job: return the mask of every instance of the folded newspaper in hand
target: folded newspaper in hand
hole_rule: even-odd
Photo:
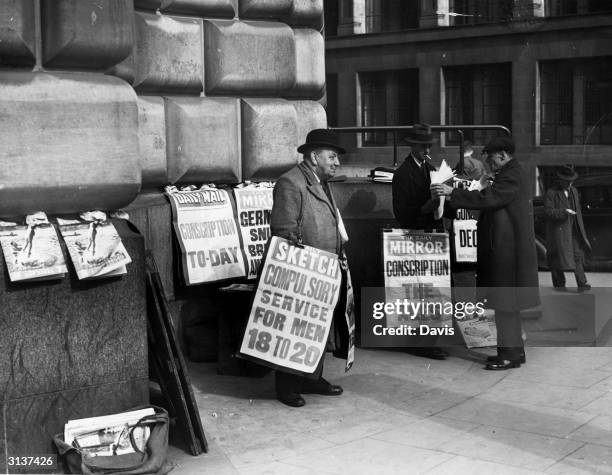
[[[430,174],[431,184],[441,184],[446,182],[454,178],[455,173],[447,163],[444,159],[442,162],[439,169],[435,171],[431,171]],[[434,218],[439,219],[442,217],[444,208],[445,197],[441,195],[440,200],[438,207],[434,212]]]
[[[49,222],[45,213],[39,212],[26,217],[26,225],[18,225],[14,223],[4,223],[0,228],[0,243],[4,255],[9,277],[12,282],[23,281],[35,281],[59,279],[64,277],[67,271],[57,232],[54,226]]]
[[[64,442],[78,449],[86,456],[102,456],[119,455],[128,453],[143,452],[147,444],[151,429],[145,425],[136,425],[140,420],[156,413],[152,407],[138,410],[104,416],[73,420],[69,420],[65,425],[64,432]]]
[[[131,259],[127,252],[115,227],[110,221],[106,221],[106,215],[101,212],[89,212],[81,214],[81,220],[66,220],[58,218],[59,227],[78,276],[79,280],[103,278],[127,274],[126,264],[130,263]]]

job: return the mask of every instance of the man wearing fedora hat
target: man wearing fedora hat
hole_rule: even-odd
[[[434,213],[439,203],[439,199],[432,199],[429,188],[431,183],[430,172],[436,169],[430,162],[429,152],[431,147],[436,140],[429,125],[425,124],[415,124],[403,140],[411,146],[411,152],[394,174],[392,182],[392,191],[393,209],[395,217],[402,229],[419,230],[443,230],[443,224],[441,219],[435,219]],[[415,355],[441,360],[445,359],[448,353],[436,346],[437,336],[411,336],[411,341],[415,346],[410,349]]]
[[[518,367],[525,362],[525,356],[520,311],[537,306],[539,302],[537,259],[534,233],[533,210],[526,172],[514,156],[515,143],[510,137],[496,137],[485,146],[483,153],[487,154],[486,162],[495,175],[492,185],[480,191],[469,191],[465,189],[456,189],[444,184],[431,185],[432,197],[451,196],[447,202],[451,209],[468,209],[481,210],[477,230],[477,282],[482,297],[486,297],[488,307],[494,309],[497,332],[497,356],[489,359],[485,369],[492,370],[505,370]]]
[[[306,142],[298,147],[297,151],[303,155],[303,161],[281,176],[276,183],[273,194],[274,201],[271,216],[271,230],[272,234],[289,240],[296,244],[308,245],[338,255],[342,272],[341,294],[335,309],[326,349],[334,352],[334,356],[347,358],[349,353],[349,344],[354,335],[350,335],[346,315],[352,315],[353,310],[352,293],[343,245],[348,239],[335,201],[327,182],[334,176],[340,165],[339,158],[345,151],[339,144],[337,136],[334,132],[326,129],[314,129],[307,134]],[[275,375],[277,399],[284,404],[294,407],[301,407],[306,403],[300,394],[312,393],[329,396],[338,396],[344,391],[340,386],[331,384],[322,377],[324,354],[312,375],[299,375],[277,370]]]
[[[552,278],[554,288],[558,290],[566,290],[564,271],[574,271],[577,287],[580,292],[589,290],[591,287],[587,282],[584,270],[584,260],[585,250],[590,252],[591,246],[587,237],[582,217],[580,202],[577,190],[571,185],[578,176],[572,166],[563,166],[557,173],[558,182],[546,192],[544,203],[546,220],[547,259]]]

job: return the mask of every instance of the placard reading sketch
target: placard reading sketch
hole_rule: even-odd
[[[216,281],[245,276],[245,265],[241,250],[238,232],[229,195],[225,190],[203,187],[193,191],[172,191],[167,193],[172,206],[174,229],[180,245],[183,276],[187,285]]]
[[[417,323],[433,327],[452,326],[452,308],[450,276],[450,256],[448,235],[444,233],[429,233],[399,229],[383,230],[383,256],[385,291],[385,301],[397,310],[386,313],[386,327],[397,327]]]
[[[325,349],[336,304],[340,295],[341,271],[337,255],[308,246],[298,247],[279,237],[272,237],[261,272],[241,348],[239,353],[258,359],[263,363],[282,367],[309,374],[314,372]]]
[[[260,266],[266,245],[270,237],[270,221],[273,202],[273,189],[271,184],[258,184],[234,189],[238,218],[247,265],[247,279],[255,279]]]

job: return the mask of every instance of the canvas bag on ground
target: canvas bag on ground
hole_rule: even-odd
[[[64,442],[63,434],[58,434],[53,439],[60,455],[64,460],[70,473],[93,474],[126,474],[130,475],[147,474],[165,474],[172,468],[165,465],[168,443],[168,414],[164,409],[154,406],[149,406],[155,409],[155,415],[143,417],[135,426],[147,425],[150,429],[150,434],[144,450],[129,454],[89,457],[80,450]]]

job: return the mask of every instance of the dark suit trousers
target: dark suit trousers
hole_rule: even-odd
[[[498,355],[504,359],[513,360],[518,360],[524,350],[524,343],[522,337],[522,329],[520,311],[514,311],[510,312],[497,310],[495,312],[495,321],[497,329],[497,337]]]
[[[325,354],[324,352],[317,367],[312,375],[306,376],[280,371],[279,370],[275,371],[275,378],[276,394],[282,394],[295,393],[300,394],[305,387],[318,381],[322,376]]]
[[[579,286],[583,286],[587,284],[587,280],[584,269],[584,252],[576,233],[574,230],[572,239],[573,247],[573,253],[575,266],[574,273],[577,285]],[[565,275],[562,270],[551,268],[551,275],[554,288],[555,287],[564,287],[566,283]]]

